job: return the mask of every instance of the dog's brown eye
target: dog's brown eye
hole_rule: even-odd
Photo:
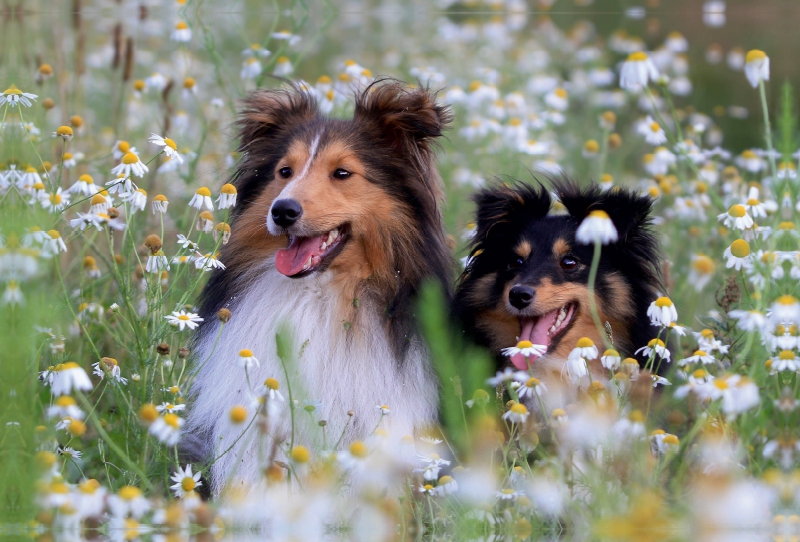
[[[563,257],[560,262],[560,267],[565,270],[568,271],[574,270],[578,266],[578,262],[574,258],[568,257]]]
[[[284,178],[288,178],[292,175],[292,171],[290,167],[284,167],[279,170],[280,177]]]
[[[521,268],[524,264],[524,259],[520,257],[514,257],[509,261],[508,265],[508,269],[517,269]]]
[[[334,171],[333,176],[335,179],[340,180],[344,180],[350,177],[351,173],[349,171],[339,168]]]

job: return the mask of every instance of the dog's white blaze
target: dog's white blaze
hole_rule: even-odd
[[[230,447],[242,432],[227,425],[230,408],[236,405],[245,405],[252,414],[254,409],[253,400],[248,391],[244,370],[237,365],[238,351],[244,348],[250,349],[261,364],[248,375],[254,386],[262,384],[267,377],[279,379],[280,389],[288,404],[288,392],[283,368],[277,354],[275,337],[283,322],[292,335],[294,363],[289,367],[293,396],[301,402],[295,413],[295,443],[319,449],[322,431],[302,409],[305,399],[321,401],[323,405],[315,412],[316,420],[325,419],[328,449],[337,441],[348,421],[348,410],[354,411],[341,445],[346,448],[351,441],[367,438],[381,417],[375,406],[387,404],[392,411],[383,421],[390,443],[397,444],[403,436],[412,435],[414,430],[435,423],[437,416],[437,385],[428,363],[426,349],[419,339],[413,339],[402,363],[396,359],[381,322],[382,309],[362,301],[359,311],[360,318],[347,331],[337,308],[337,290],[329,285],[332,274],[328,272],[298,280],[286,277],[276,271],[273,262],[264,265],[262,274],[248,285],[247,292],[231,304],[232,318],[221,333],[216,351],[211,355],[220,323],[208,323],[194,354],[198,364],[210,360],[199,369],[192,389],[197,398],[189,411],[185,432],[210,435],[215,456]],[[211,486],[217,493],[229,479],[252,485],[264,479],[263,470],[273,439],[262,437],[254,426],[245,436],[211,468]],[[286,406],[268,431],[287,447],[291,432],[290,412]],[[286,461],[285,456],[280,450],[275,458]]]
[[[309,156],[300,173],[288,183],[274,201],[293,198],[293,191],[295,186],[306,177],[315,158],[318,148],[319,141],[322,134],[318,133],[313,140],[309,150]],[[272,218],[271,207],[267,217],[267,224],[269,232],[274,235],[279,235],[283,233],[283,229],[275,224]]]

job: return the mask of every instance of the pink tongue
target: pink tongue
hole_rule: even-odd
[[[294,237],[288,247],[277,252],[275,258],[275,264],[278,271],[287,276],[292,276],[300,273],[310,257],[320,256],[321,252],[319,248],[322,242],[327,239],[328,233],[314,237]],[[319,263],[312,260],[312,265]]]
[[[519,341],[529,341],[535,345],[542,345],[549,348],[549,338],[546,331],[551,327],[556,320],[559,310],[557,309],[535,319],[523,319]],[[510,357],[514,366],[521,370],[529,370],[529,365],[539,356],[530,356],[526,359],[522,354],[517,354]]]

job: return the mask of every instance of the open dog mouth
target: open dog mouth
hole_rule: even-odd
[[[349,228],[345,223],[334,229],[318,235],[304,237],[289,235],[289,244],[286,249],[281,249],[276,253],[275,260],[276,269],[282,274],[289,277],[298,278],[326,268],[341,251],[348,238]]]
[[[549,354],[554,340],[565,332],[571,322],[576,310],[576,304],[570,303],[539,316],[528,317],[524,316],[520,318],[521,331],[520,332],[519,341],[528,341],[535,345],[541,345],[546,347]],[[515,354],[510,358],[515,367],[522,370],[528,370],[528,365],[540,356],[530,356],[526,359],[522,354]]]

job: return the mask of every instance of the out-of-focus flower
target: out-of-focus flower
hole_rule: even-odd
[[[762,80],[769,81],[770,74],[769,63],[769,58],[762,50],[750,50],[745,57],[744,71],[747,78],[752,87],[756,88]]]

